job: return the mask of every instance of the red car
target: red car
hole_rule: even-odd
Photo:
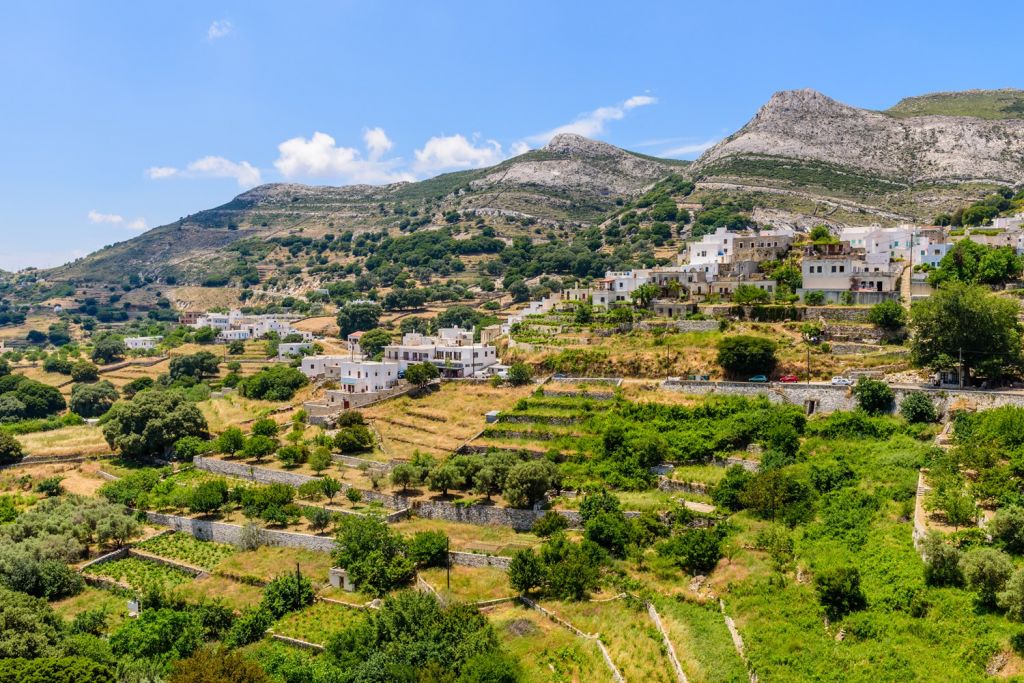
[[[784,375],[780,377],[778,381],[784,383],[795,383],[799,382],[799,378],[795,375]]]

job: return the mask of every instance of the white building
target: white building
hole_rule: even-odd
[[[402,373],[411,365],[429,362],[437,366],[443,376],[452,377],[469,377],[497,363],[497,348],[486,344],[474,343],[472,331],[455,328],[447,328],[439,331],[438,336],[432,337],[416,333],[407,333],[400,343],[388,345],[384,351],[384,360],[398,363]]]
[[[275,315],[243,315],[239,310],[232,310],[228,313],[207,313],[197,316],[191,326],[197,328],[209,327],[219,331],[217,339],[222,342],[239,341],[261,338],[272,332],[282,338],[296,334],[301,335],[305,342],[314,339],[311,333],[298,330],[290,325],[300,316],[289,315],[285,316]]]
[[[161,336],[151,336],[147,337],[129,337],[124,339],[125,346],[129,350],[150,350],[155,348],[162,341],[163,337]]]
[[[280,343],[278,346],[278,359],[282,360],[300,355],[304,351],[308,350],[312,348],[312,342],[306,341],[302,342]]]

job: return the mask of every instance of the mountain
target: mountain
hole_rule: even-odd
[[[220,270],[234,258],[224,250],[234,243],[247,238],[265,239],[299,233],[307,236],[386,229],[396,231],[411,218],[426,227],[445,224],[444,214],[453,211],[481,216],[498,216],[572,228],[598,221],[619,201],[637,194],[669,174],[683,170],[689,163],[648,157],[576,135],[564,134],[554,137],[547,146],[510,159],[490,168],[445,174],[424,181],[380,186],[360,185],[333,187],[270,183],[245,192],[224,205],[194,214],[109,247],[48,273],[52,280],[116,281],[130,275],[194,282]]]
[[[906,99],[885,113],[851,107],[810,89],[777,92],[744,127],[705,152],[692,166],[701,188],[758,194],[766,205],[797,210],[820,209],[818,202],[847,221],[868,214],[881,218],[926,220],[942,209],[977,198],[985,189],[1024,183],[1024,119],[1017,118],[1024,109],[1024,93],[1017,91],[975,91],[939,94]]]

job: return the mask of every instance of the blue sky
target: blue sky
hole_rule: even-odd
[[[907,95],[972,88],[1024,87],[1019,35],[1024,5],[1010,2],[847,2],[616,2],[584,1],[320,2],[22,2],[0,6],[0,269],[54,265],[195,211],[221,204],[256,183],[283,181],[340,184],[414,178],[495,162],[524,148],[541,146],[553,131],[566,128],[649,154],[694,158],[705,146],[738,128],[777,90],[812,87],[849,104],[884,109]]]

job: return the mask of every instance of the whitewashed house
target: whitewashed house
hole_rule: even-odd
[[[151,350],[156,348],[163,338],[162,336],[149,336],[147,337],[128,337],[124,339],[125,346],[129,350]]]

